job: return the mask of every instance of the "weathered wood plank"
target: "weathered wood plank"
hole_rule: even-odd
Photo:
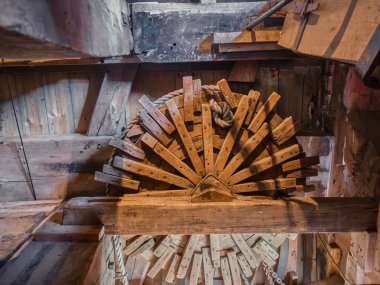
[[[277,233],[290,232],[297,233],[362,231],[376,227],[378,206],[377,202],[370,198],[313,198],[301,197],[275,200],[271,198],[245,197],[229,202],[201,203],[195,206],[185,197],[142,197],[130,195],[119,199],[102,197],[98,198],[73,198],[64,205],[64,224],[87,224],[101,221],[105,227],[106,234],[192,234],[255,233]],[[228,213],[228,220],[220,212]],[[277,219],[272,219],[274,211]]]
[[[254,90],[250,90],[248,94],[249,100],[250,98],[250,103],[248,112],[244,123],[245,126],[249,126],[252,120],[253,115],[254,115],[259,102],[260,94],[261,96],[260,92]]]
[[[189,285],[197,285],[198,283],[198,279],[201,274],[202,256],[203,255],[199,253],[195,253],[194,256],[191,271],[190,276]]]
[[[130,179],[111,175],[96,171],[94,179],[97,181],[117,186],[124,188],[127,188],[133,190],[139,190],[140,182],[140,181]]]
[[[226,101],[231,108],[233,109],[237,107],[235,96],[232,92],[226,80],[224,79],[221,80],[217,82],[217,84],[219,87],[222,93],[224,101]]]
[[[137,147],[132,143],[130,141],[117,139],[118,138],[112,138],[108,144],[134,157],[135,158],[142,160],[145,158],[145,152],[141,149]]]
[[[174,100],[172,99],[165,103],[176,127],[179,135],[181,139],[194,168],[198,175],[204,176],[205,170],[202,162],[198,154],[190,136],[187,130],[182,117],[179,112]]]
[[[179,254],[175,254],[170,265],[168,272],[165,279],[165,282],[172,283],[173,283],[175,278],[179,263],[181,259],[181,257]]]
[[[168,163],[174,167],[175,169],[181,173],[192,182],[195,184],[197,184],[201,181],[201,177],[200,177],[188,166],[176,156],[166,148],[162,145],[153,137],[147,133],[146,133],[141,137],[141,141],[147,145],[156,153]]]
[[[279,100],[281,96],[275,92],[273,92],[269,97],[264,105],[259,109],[257,113],[254,117],[248,128],[251,132],[256,133],[261,126],[264,122],[267,117],[273,109]]]
[[[211,255],[211,259],[213,263],[213,267],[216,268],[216,267],[220,267],[220,260],[219,235],[215,235],[211,234],[210,237],[210,243]]]
[[[237,256],[238,262],[241,268],[244,275],[248,278],[252,276],[253,274],[252,270],[251,269],[249,264],[244,256],[245,255],[240,254],[238,255]]]
[[[248,110],[248,97],[244,96],[240,101],[237,109],[234,115],[234,120],[233,124],[230,128],[223,142],[223,144],[215,162],[215,174],[219,176],[222,172],[227,162],[229,156],[232,150],[234,144],[238,135],[243,122],[244,122],[245,117]]]
[[[309,157],[305,157],[287,162],[283,164],[282,165],[282,169],[284,172],[298,169],[308,167],[310,166],[319,164],[320,162],[319,156],[311,156]]]
[[[175,127],[172,124],[166,117],[163,113],[162,114],[144,94],[138,101],[143,107],[158,124],[169,134],[170,134],[175,131]]]
[[[185,122],[193,122],[194,120],[194,96],[193,83],[192,76],[187,76],[183,77],[183,90],[184,110],[184,117],[183,117]]]
[[[213,269],[211,259],[211,254],[210,249],[209,247],[205,247],[203,248],[202,249],[202,257],[203,269],[205,285],[212,285],[213,283],[214,270]]]
[[[190,188],[194,186],[190,181],[184,178],[170,173],[142,163],[128,159],[117,156],[114,159],[113,166],[140,175],[164,182],[165,182],[184,188]]]
[[[258,132],[248,138],[248,139],[238,153],[234,156],[231,159],[220,175],[224,181],[227,181],[231,176],[238,168],[248,157],[256,148],[270,132],[270,126],[265,122],[258,131]]]
[[[253,176],[271,167],[287,160],[297,155],[302,152],[302,147],[297,144],[283,149],[277,152],[272,155],[253,163],[248,167],[243,169],[231,176],[229,180],[228,179],[228,184],[235,184],[245,179]]]
[[[213,135],[212,116],[210,106],[207,104],[202,104],[202,124],[203,146],[204,160],[205,170],[207,174],[209,173],[213,173],[214,169],[214,165],[213,144]]]
[[[129,255],[131,254],[147,241],[152,238],[151,237],[150,235],[143,235],[141,236],[140,236],[127,245],[123,250],[125,255]]]
[[[232,185],[231,188],[233,193],[242,193],[258,191],[273,190],[280,190],[285,189],[292,188],[296,187],[296,179],[294,178],[280,178],[276,179],[263,180],[255,182],[250,182],[239,184]]]
[[[257,264],[257,261],[249,246],[248,245],[241,234],[231,234],[232,237],[235,242],[239,248],[249,264],[251,268],[255,269],[255,268],[259,266],[259,264]]]
[[[198,241],[199,240],[199,236],[198,234],[194,234],[190,236],[183,254],[182,257],[178,270],[177,274],[177,278],[182,279],[185,277],[194,252]]]
[[[233,285],[241,285],[240,269],[238,264],[237,257],[235,252],[230,250],[230,251],[227,252],[227,256],[229,264],[231,270],[232,282]]]
[[[144,112],[140,112],[139,115],[140,121],[141,119],[141,124],[143,127],[145,129],[159,140],[163,145],[168,146],[169,144],[173,139],[165,133],[165,132],[159,125],[148,113]]]
[[[223,283],[226,285],[232,285],[231,273],[227,257],[225,257],[221,259],[221,267]]]
[[[133,82],[137,72],[138,66],[133,64],[132,67],[120,67],[112,69],[105,75],[91,119],[90,124],[87,131],[87,135],[91,136],[94,135],[114,135],[116,132],[117,124],[120,118],[121,113],[125,109],[129,95],[131,91]]]
[[[297,134],[297,132],[301,130],[302,129],[302,125],[300,121],[297,121],[286,129],[286,131],[276,140],[276,144],[281,145]]]
[[[150,269],[147,274],[148,277],[153,278],[154,278],[163,267],[168,261],[175,251],[175,248],[171,246],[169,246],[165,251],[157,260],[155,263]]]
[[[200,112],[201,110],[201,106],[203,102],[202,97],[201,88],[202,90],[201,84],[201,80],[199,79],[195,79],[197,80],[193,80],[192,86],[193,84],[194,100],[194,111],[196,112]]]

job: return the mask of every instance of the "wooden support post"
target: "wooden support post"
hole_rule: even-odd
[[[298,233],[362,231],[375,228],[377,219],[378,203],[374,199],[358,197],[352,198],[311,198],[305,197],[274,200],[270,198],[245,197],[229,202],[211,202],[199,203],[196,207],[190,202],[188,197],[146,197],[135,195],[131,195],[119,199],[101,197],[87,198],[83,197],[70,199],[64,207],[64,224],[83,224],[100,223],[104,225],[106,234],[191,234],[258,233],[266,232],[271,233],[296,232]],[[220,215],[221,212],[228,213],[228,220],[224,215]],[[277,219],[272,219],[274,211]]]

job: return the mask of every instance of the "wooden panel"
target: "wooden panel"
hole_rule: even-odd
[[[294,45],[298,34],[301,29],[301,22],[296,20],[291,13],[287,14],[283,27],[279,45],[303,53],[315,56],[344,61],[355,62],[359,59],[378,24],[380,20],[380,16],[378,12],[378,0],[360,1],[352,1],[348,0],[338,1],[332,1],[324,0],[320,2],[320,8],[312,13],[308,20],[298,48]],[[365,25],[365,30],[361,29]]]
[[[27,156],[32,178],[34,183],[37,199],[55,199],[65,197],[68,193],[72,194],[81,192],[85,195],[90,193],[99,194],[104,193],[104,183],[93,182],[94,172],[102,169],[104,161],[107,161],[113,148],[107,145],[111,137],[89,137],[82,135],[56,135],[54,136],[32,136],[24,139],[24,148]],[[1,199],[11,201],[31,198],[29,180],[23,160],[23,156],[18,137],[5,138],[0,146],[0,167]]]
[[[185,197],[174,197],[154,198],[129,195],[120,199],[110,198],[101,197],[97,198],[74,198],[68,201],[64,208],[64,224],[81,223],[86,224],[100,220],[105,225],[107,234],[189,234],[200,233],[204,234],[233,233],[260,233],[264,232],[271,233],[291,232],[295,233],[361,231],[376,227],[378,203],[370,198],[292,198],[285,200],[274,200],[270,198],[264,198],[246,197],[229,202],[201,203],[196,206]],[[228,220],[220,212],[228,213]],[[276,219],[271,218],[275,211]]]
[[[127,102],[137,70],[137,65],[133,65],[132,67],[120,67],[112,69],[105,75],[94,110],[92,115],[90,124],[87,131],[87,135],[115,135],[118,121],[122,112],[126,107]]]

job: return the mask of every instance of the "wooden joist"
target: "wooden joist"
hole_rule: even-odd
[[[251,123],[253,115],[254,115],[259,102],[260,94],[261,96],[260,92],[254,90],[250,90],[248,94],[250,101],[249,109],[247,114],[246,117],[244,124],[247,127]]]
[[[139,115],[141,122],[142,126],[150,133],[158,139],[163,145],[168,146],[169,144],[172,140],[160,126],[148,113],[144,112],[140,112]]]
[[[230,202],[202,203],[195,206],[185,197],[160,198],[140,197],[133,195],[119,199],[102,197],[84,198],[73,198],[64,205],[64,224],[88,224],[95,221],[100,221],[105,227],[105,234],[180,234],[253,233],[276,233],[291,232],[295,233],[363,231],[376,228],[378,204],[374,199],[357,197],[353,198],[295,198],[274,200],[270,198],[243,197]],[[224,215],[220,215],[221,212],[228,213],[228,220]],[[276,219],[272,218],[275,211]]]
[[[319,156],[312,156],[310,157],[305,157],[287,162],[282,164],[282,170],[285,172],[308,167],[310,166],[319,164],[320,162]]]
[[[213,173],[214,171],[214,164],[213,141],[213,136],[212,115],[210,107],[210,105],[206,104],[202,104],[202,127],[203,143],[204,161],[205,169],[207,174],[209,173]]]
[[[177,274],[177,278],[182,279],[184,278],[187,272],[189,266],[199,238],[199,234],[194,234],[189,237],[189,238],[180,263]]]

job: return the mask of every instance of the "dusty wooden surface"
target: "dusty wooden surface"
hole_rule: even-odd
[[[177,197],[152,198],[128,196],[121,199],[103,198],[73,198],[64,206],[64,224],[82,224],[103,223],[106,228],[106,233],[166,234],[220,233],[269,232],[297,232],[301,233],[316,232],[362,231],[368,229],[376,228],[378,205],[372,198],[294,198],[288,201],[249,197],[231,202],[226,202],[194,204],[190,203],[189,198]],[[228,213],[230,218],[226,219],[217,212]],[[272,218],[275,211],[277,218]],[[331,219],[331,215],[335,216],[335,219]]]

